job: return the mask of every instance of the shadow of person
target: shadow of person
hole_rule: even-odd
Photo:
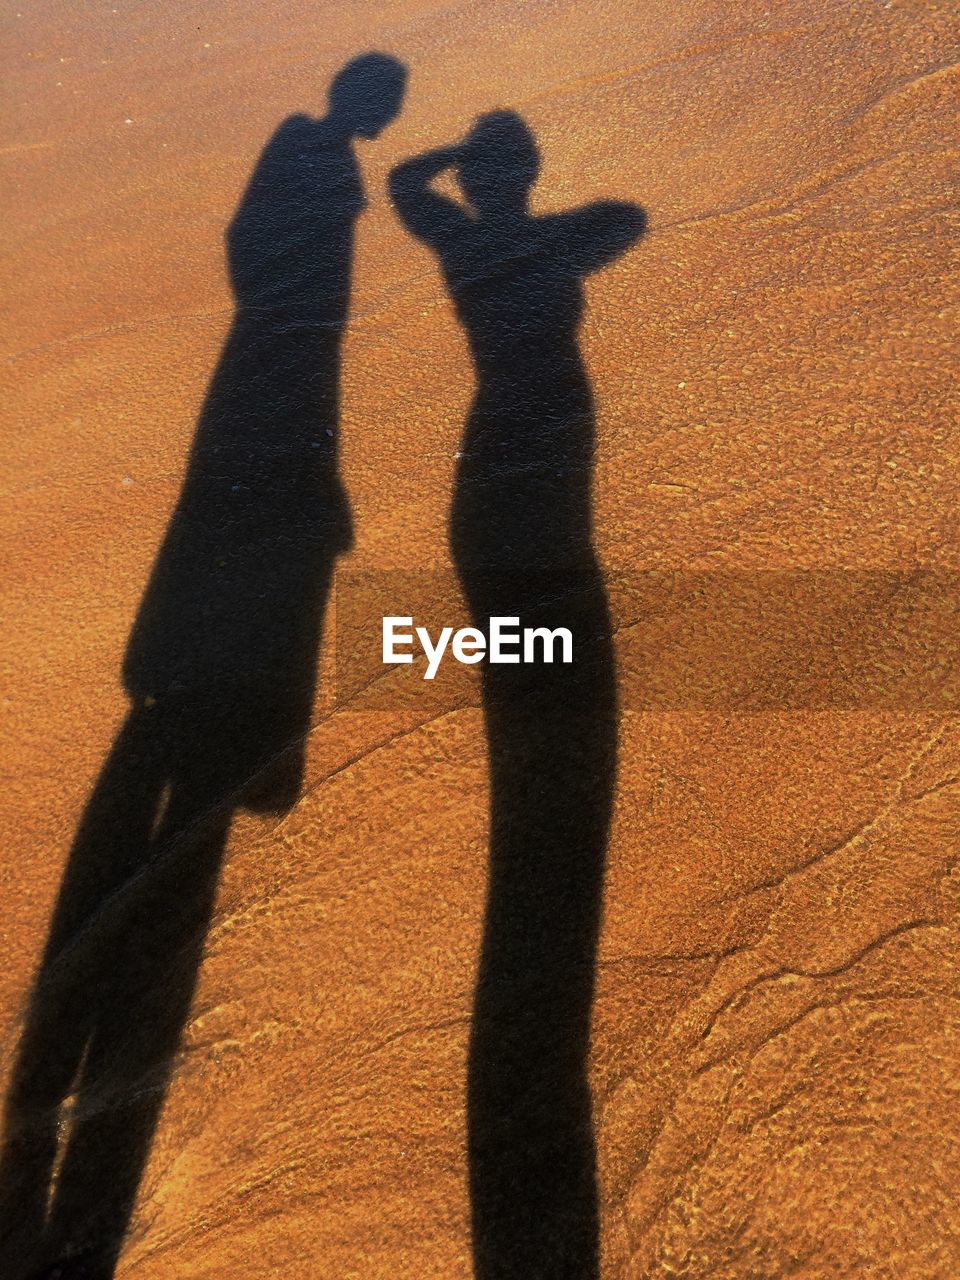
[[[338,474],[338,387],[341,344],[347,313],[355,223],[365,204],[353,139],[375,137],[399,112],[406,72],[392,57],[368,53],[347,64],[333,81],[326,117],[293,116],[283,123],[264,149],[225,239],[236,314],[203,406],[181,493],[144,593],[126,650],[122,677],[132,704],[92,792],[70,852],[25,1019],[7,1100],[0,1174],[4,1276],[113,1277],[191,1002],[231,817],[240,808],[279,815],[290,809],[300,790],[325,606],[335,559],[351,545],[350,515]]]
[[[522,627],[568,627],[573,636],[573,661],[523,665],[483,665],[482,693],[491,772],[489,885],[469,1050],[467,1120],[474,1263],[478,1280],[512,1277],[587,1280],[598,1275],[598,1228],[594,1145],[587,1071],[596,946],[601,916],[603,876],[615,776],[617,717],[611,630],[603,583],[592,546],[591,488],[594,445],[593,399],[578,345],[584,277],[616,259],[641,236],[646,222],[641,208],[607,201],[559,214],[533,216],[527,202],[540,165],[536,144],[524,121],[509,111],[481,117],[464,143],[404,162],[391,175],[391,195],[405,225],[436,252],[474,361],[476,388],[460,454],[450,525],[452,554],[475,626],[485,631],[492,616],[510,617]],[[430,184],[446,169],[453,169],[469,208],[437,192]]]

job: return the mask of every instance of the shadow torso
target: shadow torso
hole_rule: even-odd
[[[592,395],[576,339],[583,308],[583,287],[575,265],[563,251],[563,217],[525,218],[511,229],[490,231],[478,221],[442,259],[452,297],[468,340],[478,380],[463,439],[452,516],[453,551],[461,569],[495,568],[543,570],[563,561],[589,530],[593,428]]]
[[[227,233],[227,254],[236,307],[233,323],[204,402],[182,489],[139,607],[124,661],[124,685],[133,698],[171,699],[200,708],[205,717],[224,715],[233,738],[234,775],[246,775],[307,731],[313,698],[322,617],[335,557],[350,545],[350,517],[337,469],[340,348],[347,317],[354,229],[365,202],[350,141],[332,133],[324,122],[297,115],[286,121],[267,145]],[[246,709],[242,730],[235,723],[242,704]]]

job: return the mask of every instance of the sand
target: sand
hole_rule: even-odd
[[[450,570],[446,522],[473,372],[435,257],[402,228],[385,189],[389,169],[410,155],[460,138],[480,112],[510,107],[527,120],[543,155],[533,208],[546,214],[609,198],[643,206],[647,234],[589,284],[581,341],[596,400],[595,546],[611,587],[620,689],[619,757],[590,1048],[603,1280],[652,1276],[942,1279],[960,1273],[957,1012],[958,699],[934,659],[952,644],[952,610],[937,612],[960,567],[955,381],[949,369],[957,315],[947,246],[955,171],[956,29],[945,6],[917,3],[529,3],[180,4],[7,6],[3,138],[5,460],[2,504],[3,964],[0,998],[6,1080],[67,853],[93,782],[128,707],[119,673],[129,630],[176,498],[204,394],[232,319],[222,237],[264,143],[291,113],[323,114],[330,77],[355,53],[381,48],[410,69],[404,110],[379,138],[356,146],[368,206],[359,223],[341,391],[340,474],[352,508],[354,546],[340,567],[362,575]],[[486,883],[488,778],[484,725],[475,694],[336,699],[334,629],[327,625],[301,797],[282,815],[239,811],[230,833],[198,981],[116,1275],[147,1280],[328,1276],[455,1280],[472,1275],[465,1146],[465,1066]],[[906,681],[875,673],[863,694],[860,617],[877,635],[921,636],[924,659]],[[788,596],[797,619],[819,618],[814,639],[730,610],[726,573],[759,618]],[[749,639],[755,653],[746,685],[721,660]],[[887,602],[919,581],[929,605],[892,614]],[[684,603],[706,592],[701,623],[684,632]],[[825,623],[853,599],[854,624]]]

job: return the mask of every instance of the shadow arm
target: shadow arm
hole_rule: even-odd
[[[579,273],[586,275],[601,269],[617,259],[637,242],[645,232],[647,224],[645,211],[637,205],[620,201],[600,201],[568,214],[561,215],[562,233],[568,251]]]
[[[433,190],[430,185],[438,175],[459,162],[459,148],[446,146],[406,161],[395,167],[389,177],[389,193],[402,222],[411,234],[431,245],[436,246],[457,235],[468,221],[466,213],[458,203]]]

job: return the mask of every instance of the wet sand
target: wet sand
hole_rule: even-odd
[[[222,237],[264,143],[291,112],[322,115],[330,77],[355,53],[382,48],[410,68],[406,103],[394,125],[357,149],[368,205],[359,225],[341,391],[341,476],[353,509],[352,572],[449,570],[448,506],[473,377],[462,335],[432,255],[403,231],[386,194],[387,172],[404,158],[461,137],[477,114],[504,106],[522,113],[543,152],[534,208],[543,214],[609,198],[641,204],[649,222],[643,240],[589,284],[581,340],[597,404],[595,544],[613,589],[621,709],[616,803],[609,852],[590,1057],[605,1279],[661,1275],[944,1278],[957,1272],[957,782],[960,747],[954,701],[925,696],[779,698],[746,714],[729,688],[719,700],[644,695],[652,647],[636,640],[635,584],[655,570],[681,595],[695,574],[871,570],[875,596],[913,570],[960,571],[952,335],[957,327],[947,242],[954,172],[955,37],[946,10],[916,5],[490,4],[448,8],[405,2],[340,6],[44,6],[5,14],[3,401],[11,407],[2,487],[4,968],[0,986],[6,1075],[72,834],[127,704],[119,674],[127,636],[174,502],[206,389],[231,321]],[[122,1277],[468,1277],[471,1273],[465,1153],[465,1065],[486,879],[488,781],[483,721],[475,702],[336,705],[328,629],[300,802],[281,819],[242,812],[231,832],[198,987],[118,1273]],[[925,633],[931,653],[952,642],[942,618]]]

